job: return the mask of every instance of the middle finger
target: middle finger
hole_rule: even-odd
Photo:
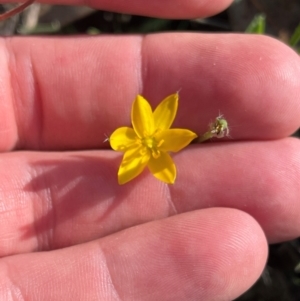
[[[2,154],[0,158],[0,177],[1,187],[0,244],[1,256],[35,250],[55,249],[84,242],[104,236],[129,227],[176,214],[211,207],[227,207],[236,208],[249,213],[260,223],[270,242],[274,242],[292,238],[299,235],[300,224],[299,191],[299,140],[288,138],[280,141],[206,144],[202,146],[195,145],[173,157],[178,169],[178,177],[174,185],[167,185],[158,181],[147,171],[126,185],[121,186],[117,185],[117,171],[121,158],[119,154],[109,151],[62,153],[47,153],[19,152]]]

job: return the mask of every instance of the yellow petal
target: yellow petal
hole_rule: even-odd
[[[138,137],[135,132],[132,128],[126,127],[121,127],[116,130],[113,133],[109,138],[109,141],[111,146],[113,150],[125,152],[128,148],[131,148],[135,143],[136,145]]]
[[[131,149],[125,152],[123,159],[118,172],[118,181],[120,185],[124,184],[136,177],[143,171],[149,160],[150,156],[149,151],[146,149],[142,147],[138,147],[138,148]]]
[[[140,138],[145,137],[145,135],[152,135],[155,129],[154,126],[153,114],[152,109],[150,105],[145,98],[144,98],[140,95],[138,95],[134,102],[132,107],[131,118],[132,124],[134,129],[136,133]]]
[[[153,114],[154,118],[155,128],[163,130],[168,129],[170,128],[173,122],[177,112],[178,104],[178,93],[171,95],[167,97],[158,105]]]
[[[148,163],[148,165],[149,169],[154,176],[165,183],[172,184],[175,182],[176,174],[176,167],[172,159],[169,154],[162,152],[158,158],[151,157]]]
[[[160,144],[159,149],[160,150],[166,152],[177,152],[179,151],[188,145],[191,141],[197,137],[197,135],[193,132],[189,130],[185,129],[169,129],[156,133],[155,136],[156,141]]]

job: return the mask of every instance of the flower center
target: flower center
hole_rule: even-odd
[[[146,137],[143,137],[145,138],[141,139],[142,144],[149,150],[154,158],[158,158],[160,156],[160,152],[159,147],[163,144],[164,140],[160,140],[158,143],[157,141],[154,137],[150,136]]]
[[[146,147],[151,149],[156,147],[157,144],[155,139],[152,137],[147,137],[143,139],[143,143]]]

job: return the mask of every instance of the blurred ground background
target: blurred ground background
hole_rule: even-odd
[[[231,32],[245,32],[249,25],[258,15],[265,20],[265,33],[288,43],[300,22],[300,0],[236,0],[230,8],[218,15],[204,19],[182,20],[168,20],[121,14],[96,10],[86,7],[77,7],[42,5],[35,3],[20,14],[10,19],[0,23],[0,35],[48,35],[122,33],[141,33],[171,31]],[[300,239],[292,241],[270,246],[270,254],[266,268],[258,282],[247,292],[236,300],[241,301],[300,301]],[[12,8],[11,4],[0,5],[0,13]],[[300,44],[294,45],[300,51]],[[300,136],[299,132],[294,135]]]

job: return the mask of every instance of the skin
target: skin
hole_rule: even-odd
[[[280,242],[300,235],[300,205],[299,201],[300,147],[298,139],[286,138],[300,126],[300,57],[286,46],[270,38],[260,36],[169,33],[145,36],[53,37],[1,38],[0,43],[0,150],[0,292],[1,300],[137,300],[142,301],[163,300],[233,300],[250,287],[262,273],[267,257],[267,243]],[[121,126],[129,126],[131,104],[137,94],[143,94],[154,107],[166,96],[180,90],[179,108],[174,127],[188,128],[200,134],[205,132],[209,123],[221,112],[229,123],[231,138],[224,142],[196,144],[173,156],[179,175],[173,187],[163,184],[146,171],[133,181],[123,186],[117,185],[117,172],[122,156],[110,150],[105,137]],[[174,1],[146,1],[141,7],[133,0],[118,8],[119,1],[100,1],[89,5],[121,11],[153,15],[159,5],[159,16],[190,17],[216,13],[229,5],[229,1],[175,1],[183,6],[178,15],[174,10]]]

